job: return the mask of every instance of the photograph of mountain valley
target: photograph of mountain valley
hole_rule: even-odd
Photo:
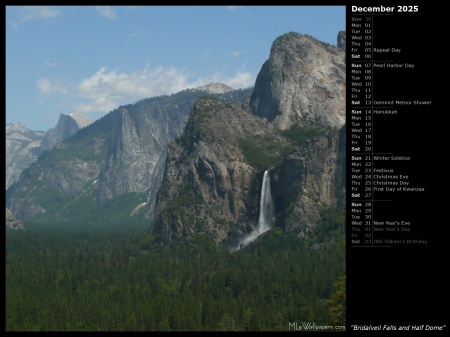
[[[346,323],[346,165],[346,27],[344,6],[5,6],[6,32],[6,150],[5,331],[344,331]]]

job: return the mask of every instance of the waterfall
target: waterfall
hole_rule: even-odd
[[[270,180],[269,172],[265,170],[261,189],[260,206],[259,217],[257,226],[254,230],[241,240],[238,249],[247,245],[256,239],[258,236],[267,231],[271,228],[273,224],[274,214],[274,207],[271,195]]]

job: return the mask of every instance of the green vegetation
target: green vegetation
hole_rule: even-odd
[[[335,243],[320,249],[311,249],[302,239],[284,234],[279,230],[270,230],[258,243],[234,253],[217,248],[208,235],[197,235],[188,241],[160,247],[155,244],[153,236],[145,234],[144,228],[85,224],[76,226],[62,225],[57,229],[44,226],[28,226],[25,232],[6,231],[6,331],[13,331],[180,331],[206,331],[229,330],[253,331],[268,330],[289,330],[289,322],[314,321],[318,325],[330,325],[339,314],[330,303],[338,303],[335,285],[343,271],[345,252]]]
[[[310,127],[302,127],[298,125],[293,125],[290,129],[281,131],[282,135],[289,139],[290,142],[295,146],[301,146],[306,142],[314,137],[319,136],[323,136],[326,134],[326,130],[323,128],[314,126]]]
[[[239,146],[242,150],[246,161],[251,165],[261,170],[266,170],[274,167],[280,164],[289,149],[289,147],[277,142],[273,139],[266,138],[256,135],[239,139]]]
[[[331,323],[334,325],[346,325],[346,273],[344,270],[339,277],[335,284],[335,289],[331,297],[328,302],[329,304],[329,309],[331,316]],[[346,250],[345,238],[339,242],[339,244],[345,252],[345,248]]]
[[[310,235],[309,240],[310,243],[320,243],[332,241],[338,241],[340,242],[345,240],[345,233],[346,231],[345,226],[346,222],[345,217],[345,209],[333,207],[329,207],[322,210],[321,215],[322,219],[314,230],[312,235]]]
[[[167,206],[170,212],[178,212],[182,211],[182,207],[191,207],[194,205],[203,203],[203,199],[202,199],[199,191],[195,188],[193,183],[188,182],[184,182],[180,188],[180,191],[177,197],[171,199]]]
[[[332,47],[332,45],[326,42],[324,42],[319,40],[315,37],[311,35],[305,34],[304,35],[306,36],[313,39],[319,43],[325,48],[328,50]]]
[[[342,273],[338,279],[335,285],[335,291],[329,301],[329,308],[331,315],[331,323],[334,325],[345,325],[346,321],[346,274]]]
[[[193,213],[192,209],[200,205],[204,204],[203,198],[201,196],[200,192],[196,189],[192,183],[188,182],[184,182],[180,189],[178,196],[170,200],[167,206],[167,214],[176,214],[180,217],[181,221],[185,224],[192,224],[196,223],[197,230],[200,230],[204,228],[205,224],[202,220],[195,222],[196,217]]]
[[[314,126],[306,127],[302,127],[298,125],[293,125],[290,129],[279,131],[279,135],[285,138],[288,141],[284,144],[281,140],[274,137],[265,137],[256,135],[239,138],[239,146],[242,150],[246,161],[251,165],[261,170],[270,169],[279,165],[287,154],[295,148],[301,146],[314,137],[321,136],[325,136],[327,131],[325,128]]]
[[[96,202],[90,194],[87,192],[74,199],[67,197],[60,197],[61,195],[57,193],[51,195],[52,203],[42,203],[46,205],[53,205],[52,209],[35,217],[33,223],[42,225],[47,224],[59,225],[62,223],[73,225],[80,223],[92,224],[119,225],[127,226],[137,224],[142,221],[142,213],[146,208],[142,208],[130,218],[130,215],[134,208],[146,201],[146,193],[130,193],[119,196],[111,200],[107,200],[102,204]],[[55,223],[55,219],[59,219],[59,223]]]

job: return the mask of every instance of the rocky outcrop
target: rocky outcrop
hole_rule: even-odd
[[[256,115],[265,118],[279,129],[285,130],[296,124],[303,126],[318,125],[339,129],[345,122],[346,81],[345,72],[345,51],[339,48],[322,43],[309,36],[291,32],[277,38],[272,45],[269,59],[263,65],[257,77],[253,93],[250,102],[250,110]]]
[[[5,215],[6,221],[5,219],[7,229],[20,230],[24,230],[25,228],[21,221],[17,220],[13,213],[7,208],[6,207]]]
[[[229,92],[234,90],[233,88],[227,85],[220,83],[215,82],[204,86],[198,87],[194,90],[203,91],[209,94],[217,94]]]
[[[69,114],[60,114],[60,116],[57,125],[53,128],[47,131],[42,141],[42,144],[46,150],[50,150],[58,143],[73,135],[79,130],[84,127],[92,123],[92,120],[85,116],[81,114],[75,113]]]
[[[259,191],[262,177],[261,171],[246,159],[242,146],[242,141],[251,135],[284,147],[289,143],[277,134],[270,123],[253,115],[238,105],[203,97],[196,102],[182,138],[170,142],[162,186],[158,194],[152,228],[161,243],[188,238],[195,233],[209,233],[218,244],[238,238],[255,227],[258,210]]]
[[[337,47],[343,49],[345,52],[346,48],[346,31],[341,31],[338,33],[337,40]]]

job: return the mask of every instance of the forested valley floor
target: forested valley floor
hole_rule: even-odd
[[[104,226],[87,226],[48,228],[41,226],[28,226],[25,232],[7,230],[6,235],[6,331],[178,331],[182,330],[195,331],[239,330],[243,331],[274,330],[291,330],[292,323],[313,322],[317,325],[345,325],[345,248],[342,243],[342,227],[324,222],[314,236],[306,239],[284,234],[280,228],[273,228],[250,246],[233,253],[217,246],[205,235],[198,235],[187,241],[160,247],[154,241],[154,237],[146,233],[144,228],[112,228]]]

